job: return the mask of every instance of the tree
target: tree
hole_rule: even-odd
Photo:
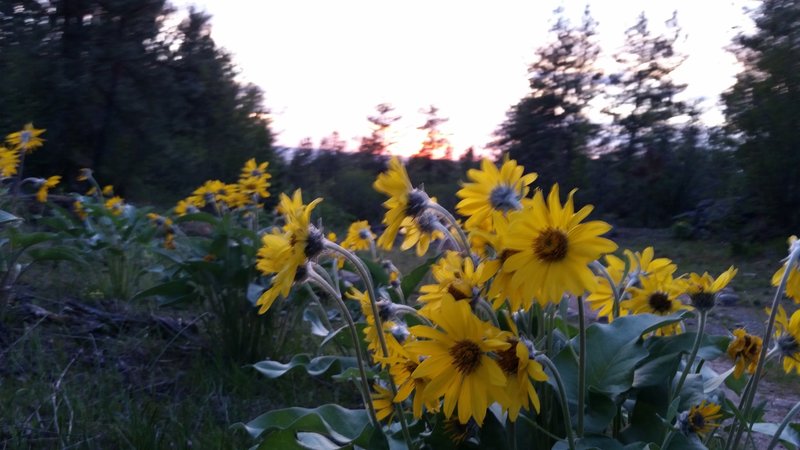
[[[359,152],[372,158],[379,158],[387,153],[387,149],[392,143],[388,137],[388,133],[391,126],[402,117],[393,114],[395,109],[388,103],[383,103],[376,106],[377,115],[368,116],[368,120],[370,124],[371,131],[370,135],[362,138],[361,143],[358,149]]]
[[[598,128],[587,116],[588,105],[598,94],[598,84],[603,75],[594,65],[600,50],[594,39],[596,24],[586,8],[580,27],[573,27],[565,17],[559,17],[552,29],[553,42],[537,50],[535,60],[528,69],[531,92],[508,111],[506,120],[495,133],[498,138],[492,145],[525,166],[528,171],[538,171],[541,183],[547,185],[557,181],[570,186],[579,185],[581,168],[585,160],[589,141],[596,135]]]
[[[796,1],[782,0],[763,0],[755,18],[756,31],[750,35],[739,35],[735,40],[737,58],[744,68],[732,89],[723,95],[726,116],[730,133],[740,141],[735,154],[744,173],[746,186],[755,211],[768,218],[787,232],[800,226],[800,149],[800,105],[797,100],[800,96],[800,7]]]
[[[694,139],[691,134],[685,134],[681,129],[698,114],[696,108],[677,98],[687,85],[675,83],[671,74],[686,58],[674,52],[674,45],[681,35],[675,14],[666,22],[670,35],[653,35],[648,28],[648,21],[643,12],[635,25],[626,31],[625,45],[615,58],[622,67],[622,71],[612,76],[608,89],[613,105],[604,111],[613,117],[611,138],[614,148],[612,172],[605,175],[613,177],[604,197],[606,204],[612,203],[621,216],[639,225],[661,225],[673,215],[692,205],[679,201],[682,197],[677,194],[686,188],[668,168],[675,167],[676,149],[683,138]]]
[[[435,105],[431,105],[426,109],[419,111],[426,116],[425,123],[417,129],[425,132],[425,137],[420,148],[414,156],[416,158],[421,158],[432,159],[437,156],[442,157],[452,156],[452,147],[448,139],[441,130],[440,126],[450,120],[439,116],[439,110]]]
[[[273,161],[269,120],[261,89],[235,81],[236,69],[227,53],[216,45],[210,34],[209,16],[193,10],[177,28],[167,28],[173,13],[164,0],[53,0],[45,1],[0,2],[0,96],[5,104],[0,120],[0,132],[10,132],[31,121],[47,131],[48,151],[40,153],[26,165],[32,175],[59,174],[72,181],[80,168],[91,167],[102,181],[113,182],[125,196],[173,201],[207,178],[234,178],[242,164],[250,157]]]

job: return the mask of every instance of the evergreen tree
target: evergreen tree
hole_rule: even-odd
[[[736,155],[745,176],[746,187],[752,201],[752,206],[759,215],[765,216],[788,232],[800,226],[800,135],[798,131],[800,123],[800,105],[797,100],[800,92],[800,3],[788,0],[763,0],[755,18],[756,31],[751,35],[740,35],[735,40],[737,57],[744,68],[732,89],[723,95],[726,116],[731,134],[740,141]]]
[[[613,105],[605,110],[613,117],[611,140],[615,145],[614,153],[611,158],[613,170],[604,176],[611,176],[604,197],[605,203],[618,211],[622,217],[637,225],[664,226],[671,216],[692,205],[679,201],[678,193],[685,188],[668,168],[675,166],[675,150],[682,138],[680,120],[687,122],[698,115],[696,109],[677,98],[686,86],[675,82],[671,74],[686,59],[674,51],[674,45],[681,35],[675,14],[666,24],[670,35],[654,35],[649,31],[647,17],[642,13],[634,26],[627,30],[625,44],[615,58],[622,67],[621,72],[612,76],[608,90]]]
[[[599,129],[586,115],[590,101],[596,97],[602,74],[594,65],[600,50],[594,38],[596,25],[587,8],[580,26],[575,28],[561,15],[551,30],[554,41],[536,51],[536,59],[528,69],[531,92],[508,111],[506,120],[495,134],[499,137],[493,145],[525,166],[527,170],[539,173],[539,181],[546,186],[556,181],[571,186],[580,185],[582,168],[586,158],[587,145]]]

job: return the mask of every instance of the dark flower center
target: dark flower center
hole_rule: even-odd
[[[509,186],[501,185],[492,190],[489,197],[489,201],[493,209],[501,211],[508,211],[521,209],[521,204],[517,195],[517,192]]]
[[[701,431],[705,428],[706,420],[703,414],[699,411],[696,411],[689,415],[689,421],[691,430],[695,432]]]
[[[305,256],[310,259],[316,256],[321,253],[324,248],[324,238],[322,232],[313,226],[309,226],[308,236],[306,244],[304,251]]]
[[[512,345],[508,349],[498,352],[497,354],[499,358],[498,364],[506,374],[516,374],[519,366],[519,359],[516,353],[516,345],[518,341],[513,338],[507,341]]]
[[[471,374],[479,367],[481,360],[483,354],[478,344],[470,340],[459,340],[450,348],[449,352],[450,356],[454,359],[454,363],[456,367],[462,374],[467,375]]]
[[[694,307],[701,311],[705,311],[709,310],[715,306],[715,294],[701,291],[690,296],[692,303]]]
[[[654,292],[648,299],[648,303],[653,311],[659,314],[664,314],[668,312],[672,309],[672,302],[669,298],[667,294],[662,292]]]
[[[427,194],[423,191],[419,189],[413,189],[408,195],[408,200],[406,208],[406,215],[409,216],[415,217],[424,211],[427,205],[429,198]]]
[[[796,358],[795,353],[800,352],[800,345],[796,339],[792,335],[784,334],[777,340],[777,344],[781,353],[785,357]]]
[[[421,232],[428,234],[432,234],[436,229],[436,224],[438,223],[438,219],[433,213],[429,212],[424,212],[417,216],[416,222]]]
[[[568,239],[565,233],[557,229],[549,228],[539,234],[534,241],[534,252],[538,259],[544,262],[551,263],[558,262],[562,260],[566,257],[568,248]]]

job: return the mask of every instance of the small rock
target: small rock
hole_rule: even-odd
[[[740,297],[734,292],[732,288],[727,287],[718,293],[717,297],[717,301],[719,305],[724,306],[732,306],[736,304],[740,301]]]

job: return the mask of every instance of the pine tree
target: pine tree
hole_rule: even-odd
[[[730,134],[741,141],[735,154],[744,173],[746,185],[755,212],[768,218],[787,232],[796,230],[800,223],[800,105],[800,45],[800,4],[790,0],[764,0],[755,17],[756,31],[751,35],[740,35],[735,40],[737,57],[744,68],[732,89],[723,95]]]
[[[589,142],[596,134],[599,128],[586,116],[589,104],[598,94],[598,87],[602,74],[594,65],[600,50],[594,38],[596,25],[587,7],[580,27],[574,27],[561,15],[551,30],[554,41],[536,51],[536,60],[528,67],[530,93],[508,112],[506,120],[495,134],[499,137],[492,145],[525,166],[527,170],[539,173],[540,182],[546,185],[557,182],[572,186],[579,184]]]

